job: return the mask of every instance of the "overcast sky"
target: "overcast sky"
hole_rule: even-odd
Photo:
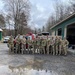
[[[30,26],[31,24],[32,28],[36,28],[34,27],[38,28],[42,28],[42,25],[43,27],[46,23],[50,15],[52,15],[52,14],[54,11],[54,5],[55,5],[57,0],[30,0],[31,4],[32,4],[31,9],[31,17]],[[68,2],[70,0],[59,0],[59,2],[64,4],[67,5],[69,5]],[[60,2],[60,1],[61,1],[62,2]]]
[[[31,11],[31,17],[30,26],[31,24],[33,29],[33,27],[36,28],[34,27],[38,28],[42,28],[42,26],[44,26],[48,19],[50,14],[53,12],[53,8],[54,0],[30,0],[31,4],[32,4]]]
[[[54,8],[55,3],[57,0],[30,0],[30,3],[31,3],[31,11],[30,11],[31,16],[30,16],[30,22],[29,22],[29,25],[31,26],[31,28],[35,29],[34,28],[42,28],[42,26],[44,26],[45,25],[49,17],[54,12],[54,9],[53,8]],[[2,0],[0,0],[0,10],[2,10],[2,11],[0,11],[2,13],[2,12],[4,8],[3,8],[3,3]],[[68,0],[61,0],[64,4],[68,4]],[[60,1],[60,0],[59,1]]]

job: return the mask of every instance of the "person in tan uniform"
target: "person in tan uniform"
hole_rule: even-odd
[[[51,40],[49,39],[47,39],[47,54],[49,54],[50,50]]]
[[[67,39],[65,37],[63,40],[63,49],[64,55],[67,55],[67,52],[69,43]]]
[[[21,38],[22,47],[21,52],[22,50],[22,54],[25,53],[26,47],[26,40],[24,34],[22,40]]]
[[[9,48],[9,52],[14,52],[14,42],[13,44],[14,39],[12,35],[11,35],[8,41]]]
[[[28,50],[29,52],[27,53],[32,53],[32,49],[31,51],[32,47],[32,40],[28,39]]]
[[[42,42],[41,43],[43,52],[44,52],[45,55],[46,53],[45,49],[46,45],[46,39],[43,38]]]
[[[16,39],[16,53],[20,53],[21,49],[20,51],[20,44],[21,42],[20,35],[19,33]]]
[[[51,40],[52,52],[53,55],[55,55],[55,47],[54,49],[55,45],[55,40],[53,36],[51,39]]]
[[[39,36],[36,41],[37,53],[40,53],[40,48],[41,42]]]
[[[43,53],[42,48],[42,42],[43,38],[41,36],[40,39],[40,47],[39,45],[40,49],[40,54],[42,54]]]
[[[59,41],[58,36],[56,36],[55,41],[55,47],[56,55],[58,55],[58,43]]]
[[[36,40],[35,38],[32,42],[33,46],[33,54],[35,54],[37,45],[36,44]]]
[[[59,37],[59,43],[58,41],[59,49],[58,47],[59,51],[59,55],[61,55],[62,51],[62,44],[63,42],[61,37]]]

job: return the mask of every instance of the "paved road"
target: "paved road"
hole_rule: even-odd
[[[36,55],[38,54],[34,55],[29,55],[23,54],[25,55],[17,54],[10,54],[8,50],[9,50],[6,44],[1,44],[0,42],[0,75],[75,75],[75,55],[69,54],[66,56],[61,56],[57,55],[59,56],[47,55]]]

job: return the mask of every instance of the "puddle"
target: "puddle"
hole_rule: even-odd
[[[35,69],[34,69],[30,67],[26,68],[19,67],[15,67],[4,65],[6,66],[0,66],[0,75],[58,75],[56,72],[48,70]]]

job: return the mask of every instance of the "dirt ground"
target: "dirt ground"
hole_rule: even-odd
[[[29,54],[31,55],[27,54],[23,54],[25,55],[19,54],[13,54],[9,53],[9,47],[8,49],[7,44],[0,43],[0,75],[75,75],[75,55],[68,53],[68,55],[66,56],[62,56],[56,55],[58,56],[54,55],[55,56],[51,55],[47,55],[33,54],[35,55]]]

